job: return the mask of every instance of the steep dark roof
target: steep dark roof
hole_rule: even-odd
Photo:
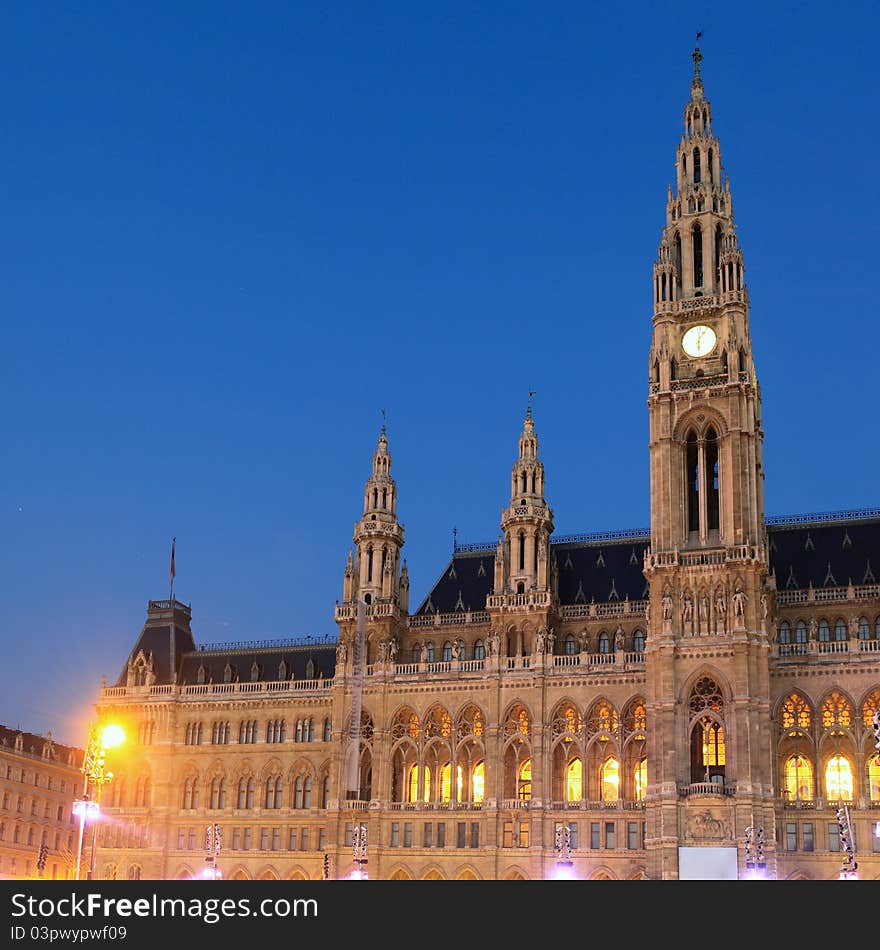
[[[281,648],[247,648],[214,650],[209,643],[202,649],[190,652],[182,657],[177,681],[182,684],[193,684],[198,682],[198,671],[200,666],[204,666],[205,674],[203,682],[223,682],[227,662],[232,668],[232,681],[250,681],[252,665],[255,661],[259,669],[257,680],[274,681],[279,679],[279,668],[283,660],[286,666],[286,679],[302,680],[307,678],[307,668],[311,659],[313,678],[332,678],[335,671],[336,651],[335,644],[317,646],[306,644],[292,643]]]
[[[857,511],[767,519],[770,565],[775,574],[777,589],[857,585],[880,583],[880,511],[871,508]],[[558,568],[560,604],[565,605],[621,599],[640,600],[647,596],[647,583],[643,573],[643,555],[651,540],[647,532],[624,531],[598,535],[575,536],[586,540],[561,539],[550,546]],[[493,587],[495,550],[491,546],[461,545],[416,613],[450,613],[463,610],[482,610]]]
[[[875,583],[880,579],[880,519],[830,522],[768,524],[771,567],[775,573],[777,590],[797,588],[859,585]]]
[[[646,580],[643,573],[643,556],[649,540],[646,536],[621,538],[606,537],[602,540],[582,542],[563,541],[551,545],[551,554],[557,561],[560,603],[564,605],[626,599],[639,600],[646,596]],[[479,551],[457,551],[443,573],[420,606],[417,613],[451,613],[464,610],[483,610],[494,583],[495,552],[487,549]]]
[[[18,735],[22,736],[22,751],[30,755],[42,757],[44,747],[46,743],[50,743],[52,751],[48,760],[58,764],[68,765],[78,768],[82,761],[84,753],[82,749],[68,746],[55,742],[50,735],[43,736],[0,725],[0,746],[14,749]]]

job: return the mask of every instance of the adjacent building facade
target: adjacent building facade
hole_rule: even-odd
[[[80,771],[83,755],[81,750],[54,743],[51,733],[43,737],[0,725],[0,879],[29,878],[64,879],[73,878],[78,837],[78,820],[73,814],[73,802],[83,791],[83,777]]]
[[[647,385],[651,515],[649,530],[557,537],[532,409],[523,421],[497,542],[459,546],[423,603],[410,610],[404,536],[386,432],[379,437],[336,608],[338,638],[195,646],[189,607],[175,601],[150,601],[145,624],[117,684],[103,687],[97,709],[103,720],[123,720],[138,743],[122,777],[105,792],[110,815],[99,854],[98,876],[189,877],[204,871],[206,826],[217,824],[223,833],[218,865],[227,878],[345,877],[360,856],[370,877],[406,879],[534,879],[569,873],[579,878],[660,879],[746,876],[754,867],[775,878],[834,878],[857,863],[859,877],[880,878],[880,770],[874,724],[880,697],[880,509],[775,519],[765,516],[761,395],[754,364],[742,251],[737,240],[731,196],[695,49],[694,72],[653,279],[653,324]]]

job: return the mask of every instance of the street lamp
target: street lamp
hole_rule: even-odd
[[[763,827],[754,828],[750,826],[745,829],[746,878],[751,879],[761,879],[765,877],[766,863],[764,857],[764,832]],[[754,837],[754,856],[751,848]]]
[[[125,739],[125,733],[120,726],[113,724],[107,725],[99,732],[97,724],[92,724],[89,728],[89,737],[80,771],[84,773],[84,783],[82,797],[74,802],[73,814],[79,816],[79,828],[75,875],[75,880],[80,880],[85,822],[92,821],[93,830],[90,861],[87,879],[92,880],[95,874],[97,841],[97,822],[100,817],[100,800],[102,786],[113,779],[113,773],[105,768],[106,750],[121,745]],[[94,799],[90,798],[89,789],[90,782],[94,785]]]
[[[218,864],[219,856],[222,845],[222,829],[220,825],[216,823],[212,823],[207,826],[206,831],[206,841],[205,845],[206,853],[206,867],[204,876],[212,880],[216,880],[220,874]]]
[[[367,880],[367,826],[361,822],[355,825],[353,833],[353,855],[355,868],[350,875],[350,880]]]
[[[570,880],[574,879],[573,864],[571,860],[571,830],[569,825],[562,824],[556,827],[555,836],[556,861],[554,875],[554,880]]]

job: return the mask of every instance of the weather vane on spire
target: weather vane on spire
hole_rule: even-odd
[[[383,419],[382,426],[382,432],[385,433],[386,423],[386,411],[383,407],[380,410]]]
[[[700,62],[704,59],[696,42],[692,57],[694,64],[695,76],[699,76],[700,72]],[[696,41],[698,42],[703,35],[701,30],[696,33]]]

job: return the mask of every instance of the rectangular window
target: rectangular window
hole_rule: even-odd
[[[446,822],[441,822],[437,824],[437,848],[444,848],[446,835],[445,833],[446,827]]]
[[[525,848],[529,847],[530,841],[530,823],[527,821],[520,821],[518,831],[518,839],[517,843],[518,847]]]
[[[251,850],[251,838],[252,830],[249,826],[244,829],[243,840],[243,850]]]
[[[462,848],[466,847],[466,831],[467,827],[465,822],[457,822],[457,847]]]
[[[190,828],[188,834],[188,850],[196,850],[196,828]]]
[[[639,822],[627,822],[627,848],[631,850],[637,850],[639,847]]]
[[[785,851],[797,851],[797,827],[796,823],[787,823],[785,827]]]
[[[326,850],[327,840],[327,835],[326,828],[322,827],[319,831],[319,839],[318,850],[322,851]]]
[[[830,822],[827,827],[828,841],[828,850],[832,852],[837,852],[840,850],[839,831],[838,826],[836,822]]]
[[[570,836],[570,848],[575,851],[578,847],[578,825],[575,821],[569,824]]]
[[[480,824],[477,822],[472,822],[470,829],[470,848],[479,848],[479,838]]]
[[[269,850],[269,828],[260,828],[260,850],[264,851]]]
[[[591,822],[590,828],[591,832],[590,849],[600,849],[600,822]]]
[[[403,846],[406,848],[411,848],[412,846],[413,822],[404,822],[404,839]]]
[[[431,822],[425,822],[423,828],[423,848],[432,848],[432,835],[433,827]]]
[[[814,827],[812,823],[804,823],[801,830],[802,834],[802,845],[803,851],[808,852],[814,851]]]
[[[186,830],[181,827],[178,831],[178,835],[177,850],[184,850],[186,841]]]
[[[280,841],[281,829],[276,827],[272,829],[272,850],[276,851],[280,850]]]
[[[512,821],[505,821],[503,827],[503,848],[513,848],[513,828],[514,826]]]
[[[240,828],[234,828],[232,838],[232,849],[236,851],[240,850],[241,841]]]
[[[395,848],[400,847],[400,827],[399,822],[392,822],[391,827],[391,836],[390,847]]]
[[[303,828],[301,834],[300,838],[301,846],[301,851],[306,851],[310,850],[309,845],[309,828]]]
[[[349,848],[353,848],[353,823],[348,821],[345,825],[344,838],[344,847]]]
[[[289,841],[288,850],[293,851],[297,850],[297,828],[290,828],[289,833]]]
[[[605,843],[604,845],[605,849],[616,849],[616,826],[615,822],[605,822]]]

